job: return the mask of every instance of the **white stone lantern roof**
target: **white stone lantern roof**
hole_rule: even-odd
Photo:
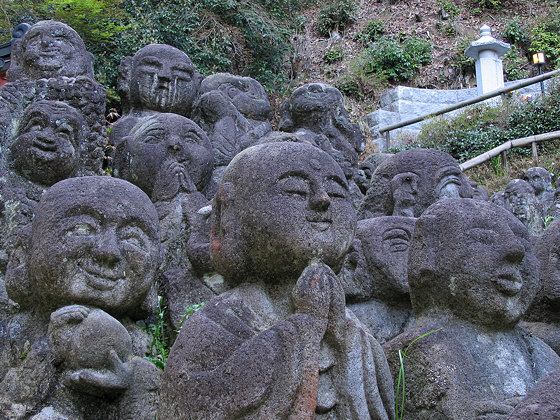
[[[483,25],[480,30],[481,34],[481,38],[471,43],[471,46],[465,50],[465,54],[470,57],[478,59],[481,51],[495,51],[499,58],[504,55],[511,47],[510,44],[500,41],[496,39],[491,36],[491,28],[487,25]]]

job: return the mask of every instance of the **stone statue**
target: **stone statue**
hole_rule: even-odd
[[[107,177],[80,177],[59,181],[44,194],[37,208],[31,230],[22,233],[10,259],[6,275],[6,284],[9,296],[20,305],[21,310],[9,322],[1,340],[3,353],[8,349],[12,357],[3,357],[0,373],[0,408],[2,415],[11,418],[22,418],[41,409],[58,413],[59,418],[97,418],[150,419],[154,417],[161,371],[142,358],[150,342],[134,321],[146,318],[155,309],[156,297],[155,273],[159,263],[158,217],[154,206],[143,192],[126,181]]]
[[[542,214],[549,214],[549,208],[554,207],[554,190],[552,186],[551,175],[545,168],[539,167],[531,167],[523,174],[523,179],[529,183],[533,187],[536,199],[540,206]]]
[[[508,418],[508,420],[525,420],[529,419],[534,420],[560,420],[560,369],[557,369],[546,376],[541,380],[537,384],[519,404]]]
[[[535,246],[535,253],[540,263],[540,270],[541,286],[526,316],[522,326],[533,335],[543,340],[560,355],[560,268],[559,264],[560,258],[560,220],[556,220],[549,225],[542,235],[537,240]]]
[[[216,73],[205,78],[202,82],[200,88],[200,96],[196,103],[193,118],[208,134],[213,147],[215,169],[213,175],[212,189],[215,194],[225,168],[237,153],[256,143],[259,139],[272,130],[269,120],[271,111],[271,107],[265,91],[261,84],[255,79],[224,73]]]
[[[280,112],[279,130],[296,134],[303,140],[312,144],[327,152],[342,168],[351,189],[353,201],[358,202],[363,196],[354,178],[359,178],[358,169],[358,154],[364,150],[365,140],[358,125],[351,123],[348,113],[345,108],[343,96],[337,88],[321,83],[311,83],[295,89],[289,99],[283,103]]]
[[[57,21],[48,20],[38,22],[31,26],[21,39],[17,40],[12,47],[10,68],[7,73],[8,82],[24,79],[36,80],[53,78],[62,76],[73,78],[80,76],[85,76],[93,79],[93,55],[87,51],[81,38],[72,28],[65,24]]]
[[[134,56],[125,58],[121,63],[119,70],[118,88],[122,103],[124,114],[113,128],[110,134],[110,140],[115,147],[125,138],[140,118],[160,112],[173,113],[189,117],[200,85],[201,75],[195,71],[193,63],[185,53],[169,45],[161,44],[150,44],[140,49]]]
[[[213,206],[212,251],[216,267],[234,287],[208,303],[186,321],[171,350],[164,376],[159,413],[160,418],[220,419],[225,418],[394,418],[392,382],[379,344],[344,305],[344,291],[334,272],[339,271],[354,234],[355,216],[344,174],[334,160],[316,147],[299,143],[286,142],[264,144],[245,149],[232,160],[225,173]]]
[[[532,235],[538,235],[542,234],[544,228],[541,207],[537,201],[533,187],[526,181],[519,179],[514,179],[508,183],[504,191],[504,207],[517,217],[527,228]]]
[[[369,329],[373,336],[382,344],[403,332],[412,325],[413,317],[408,287],[407,263],[408,259],[408,246],[413,232],[415,220],[414,218],[396,216],[385,216],[376,218],[361,220],[357,223],[356,237],[339,276],[345,291],[347,304],[352,311]]]
[[[472,198],[481,200],[486,201],[490,200],[489,199],[488,192],[475,181],[469,178],[467,178],[467,179],[473,190],[473,196]]]
[[[366,194],[368,188],[369,188],[372,176],[375,171],[380,164],[392,156],[394,154],[384,153],[373,153],[368,156],[359,164],[358,168],[358,174],[356,180],[356,182],[362,194]]]
[[[462,197],[470,199],[473,195],[473,191],[467,179],[462,173],[456,160],[445,152],[429,149],[413,149],[400,152],[386,160],[378,166],[372,177],[369,188],[363,201],[358,209],[358,219],[363,219],[387,215],[413,217],[417,217],[430,205],[440,199]]]
[[[209,185],[213,167],[212,147],[208,138],[197,124],[185,117],[169,113],[160,113],[140,119],[116,149],[114,161],[114,175],[134,183],[150,196],[158,211],[163,252],[161,270],[164,274],[161,280],[161,285],[174,329],[179,329],[185,306],[207,301],[220,290],[203,283],[204,275],[213,272],[210,257],[210,227],[209,223],[210,203],[203,194]]]
[[[406,393],[405,418],[443,418],[447,419],[506,418],[521,398],[527,394],[543,376],[560,366],[560,358],[543,342],[526,333],[517,324],[526,312],[539,287],[538,263],[532,249],[531,238],[524,225],[505,210],[485,201],[470,199],[450,199],[436,202],[418,218],[410,244],[408,267],[410,292],[415,319],[413,327],[384,345],[392,372],[396,375],[400,367],[398,350],[406,351],[405,368]]]

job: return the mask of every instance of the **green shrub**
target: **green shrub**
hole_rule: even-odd
[[[508,21],[507,25],[502,35],[509,42],[513,44],[522,45],[528,42],[529,38],[527,27],[521,23],[521,19],[516,16]]]
[[[560,83],[552,83],[547,95],[534,99],[526,100],[515,98],[506,101],[500,106],[479,105],[469,108],[454,118],[448,119],[441,117],[435,118],[424,125],[418,139],[419,143],[425,147],[435,148],[449,153],[460,161],[465,161],[497,146],[507,141],[558,130],[560,126]],[[511,153],[526,155],[530,154],[530,147],[513,149]]]
[[[343,31],[348,26],[355,21],[355,13],[357,6],[354,0],[333,0],[320,10],[317,27],[319,33],[323,36],[329,36],[331,31],[336,30]]]
[[[544,52],[547,58],[548,63],[554,68],[560,67],[560,8],[551,11],[551,14],[536,24],[530,31],[530,52]]]
[[[505,78],[505,81],[513,81],[522,79],[527,78],[530,76],[528,68],[528,62],[526,58],[522,55],[520,50],[514,45],[512,45],[510,50],[503,56],[503,66]]]
[[[344,56],[344,52],[342,48],[338,47],[328,49],[324,57],[324,61],[330,64],[333,63],[337,62],[342,60]]]
[[[407,38],[402,43],[388,37],[382,37],[380,40],[372,44],[361,56],[363,63],[365,73],[377,73],[385,75],[389,81],[394,83],[410,79],[415,75],[422,64],[427,64],[431,62],[431,53],[432,43],[415,38]]]
[[[354,40],[365,43],[369,43],[377,41],[385,32],[384,23],[378,19],[374,19],[369,21],[363,29],[354,36]]]

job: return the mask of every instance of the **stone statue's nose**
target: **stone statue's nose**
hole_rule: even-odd
[[[311,195],[310,200],[310,208],[315,211],[324,211],[328,209],[331,203],[330,197],[326,191],[322,188],[321,188]]]

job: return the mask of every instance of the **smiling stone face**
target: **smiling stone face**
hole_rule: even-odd
[[[269,143],[247,149],[238,155],[226,170],[217,203],[218,221],[213,233],[213,251],[215,259],[223,271],[234,276],[251,273],[266,280],[266,276],[285,277],[297,277],[312,260],[319,260],[329,265],[335,270],[339,269],[342,259],[352,242],[355,226],[355,214],[349,196],[347,183],[341,169],[328,154],[310,145],[298,143]],[[245,266],[238,274],[231,263],[233,259],[241,260]]]
[[[40,305],[49,310],[72,304],[92,305],[116,316],[136,311],[144,300],[153,284],[159,257],[158,219],[155,209],[147,196],[136,187],[125,181],[104,177],[82,177],[61,181],[46,192],[38,206],[33,224],[29,268],[33,291]]]
[[[86,49],[84,43],[77,32],[64,23],[53,21],[40,21],[32,26],[25,34],[23,38],[15,44],[12,54],[13,62],[8,75],[8,81],[14,81],[22,76],[32,79],[60,77],[58,76],[74,77],[82,75],[93,77],[93,56]]]
[[[24,177],[34,182],[44,185],[51,185],[58,181],[73,175],[78,162],[78,152],[84,121],[80,113],[74,108],[61,102],[51,101],[40,101],[30,105],[26,110],[21,122],[14,141],[10,149],[10,161],[15,170]]]
[[[489,203],[478,200],[451,199],[439,202],[429,208],[418,220],[409,255],[409,281],[414,310],[418,313],[442,310],[449,310],[457,317],[482,325],[500,328],[511,328],[525,314],[538,288],[538,264],[532,248],[528,231],[510,212]]]

